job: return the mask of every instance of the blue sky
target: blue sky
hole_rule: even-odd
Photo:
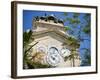
[[[32,29],[32,19],[37,16],[45,16],[45,13],[47,15],[51,15],[51,14],[55,15],[56,18],[64,20],[65,19],[66,19],[66,16],[64,16],[64,12],[54,12],[50,11],[52,12],[48,11],[39,11],[27,10],[23,10],[23,31],[26,31],[28,29]],[[91,44],[90,46],[91,43],[90,42],[85,40],[84,42],[81,42],[80,48],[90,48]],[[83,24],[87,21],[84,21],[83,16],[87,13],[80,13],[79,19],[83,22]],[[64,26],[74,27],[72,26],[74,25],[69,24],[67,20],[64,24]],[[67,17],[72,18],[73,14],[72,12],[67,12],[68,16]],[[84,33],[82,33],[83,38],[85,36],[85,38],[90,39],[90,36],[88,36],[86,37]],[[77,28],[75,28],[76,33],[78,29],[78,28],[82,27],[79,25],[81,24],[77,25]],[[80,50],[80,54],[82,58],[84,53],[84,52]],[[76,35],[74,36],[77,36],[77,32]],[[90,16],[90,15],[89,14],[89,16]]]
[[[46,15],[44,14],[51,15],[51,14],[55,15],[56,18],[61,19],[65,19],[65,15],[64,17],[63,14],[65,12],[54,12],[50,11],[52,12],[48,11],[35,11],[27,10],[23,10],[23,26],[25,28],[23,28],[25,32],[26,30],[32,28],[32,19],[37,16],[41,16],[39,17],[44,16]],[[72,15],[72,13],[70,11],[69,14],[70,18]],[[67,23],[64,23],[64,25],[67,25]]]

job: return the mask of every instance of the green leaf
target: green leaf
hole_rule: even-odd
[[[74,13],[73,16],[73,18],[78,18],[80,14],[81,13]]]
[[[64,27],[65,31],[71,30],[71,28],[67,26]]]
[[[26,43],[28,43],[32,35],[32,31],[31,30],[28,32],[24,32],[23,35],[23,41]]]
[[[65,20],[69,21],[69,24],[79,24],[80,23],[80,19],[78,18],[76,19],[72,18],[68,18]]]
[[[63,13],[64,16],[68,16],[68,13],[66,12]]]
[[[90,27],[84,27],[83,30],[84,33],[89,34],[90,34]]]

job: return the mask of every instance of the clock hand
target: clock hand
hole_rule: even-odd
[[[55,57],[51,56],[52,59],[55,60]]]

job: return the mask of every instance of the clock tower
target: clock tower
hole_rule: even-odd
[[[77,50],[79,47],[79,42],[73,37],[66,32],[64,28],[64,24],[63,20],[57,18],[55,15],[51,14],[52,15],[47,15],[39,17],[40,16],[36,16],[33,20],[33,31],[32,29],[33,33],[32,36],[34,39],[34,41],[30,44],[28,45],[32,45],[36,42],[38,42],[38,44],[37,44],[32,48],[33,52],[30,54],[34,55],[39,52],[40,54],[44,54],[41,56],[39,56],[43,59],[42,60],[37,58],[34,60],[33,58],[33,61],[39,60],[40,60],[41,65],[42,64],[47,64],[53,67],[67,67],[80,66],[80,59],[79,52]],[[73,39],[74,40],[76,41],[75,44],[70,45],[72,44],[71,39],[74,43]],[[74,55],[74,57],[72,58],[69,56]],[[73,58],[74,60],[74,66],[73,63]],[[72,53],[74,52],[75,54]]]

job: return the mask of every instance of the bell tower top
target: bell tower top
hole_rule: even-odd
[[[41,16],[35,16],[37,17],[33,18],[33,31],[40,31],[46,29],[50,29],[48,30],[52,29],[65,31],[64,30],[64,23],[62,19],[58,19],[54,14],[48,15],[44,14],[46,15],[44,16],[39,17]]]

